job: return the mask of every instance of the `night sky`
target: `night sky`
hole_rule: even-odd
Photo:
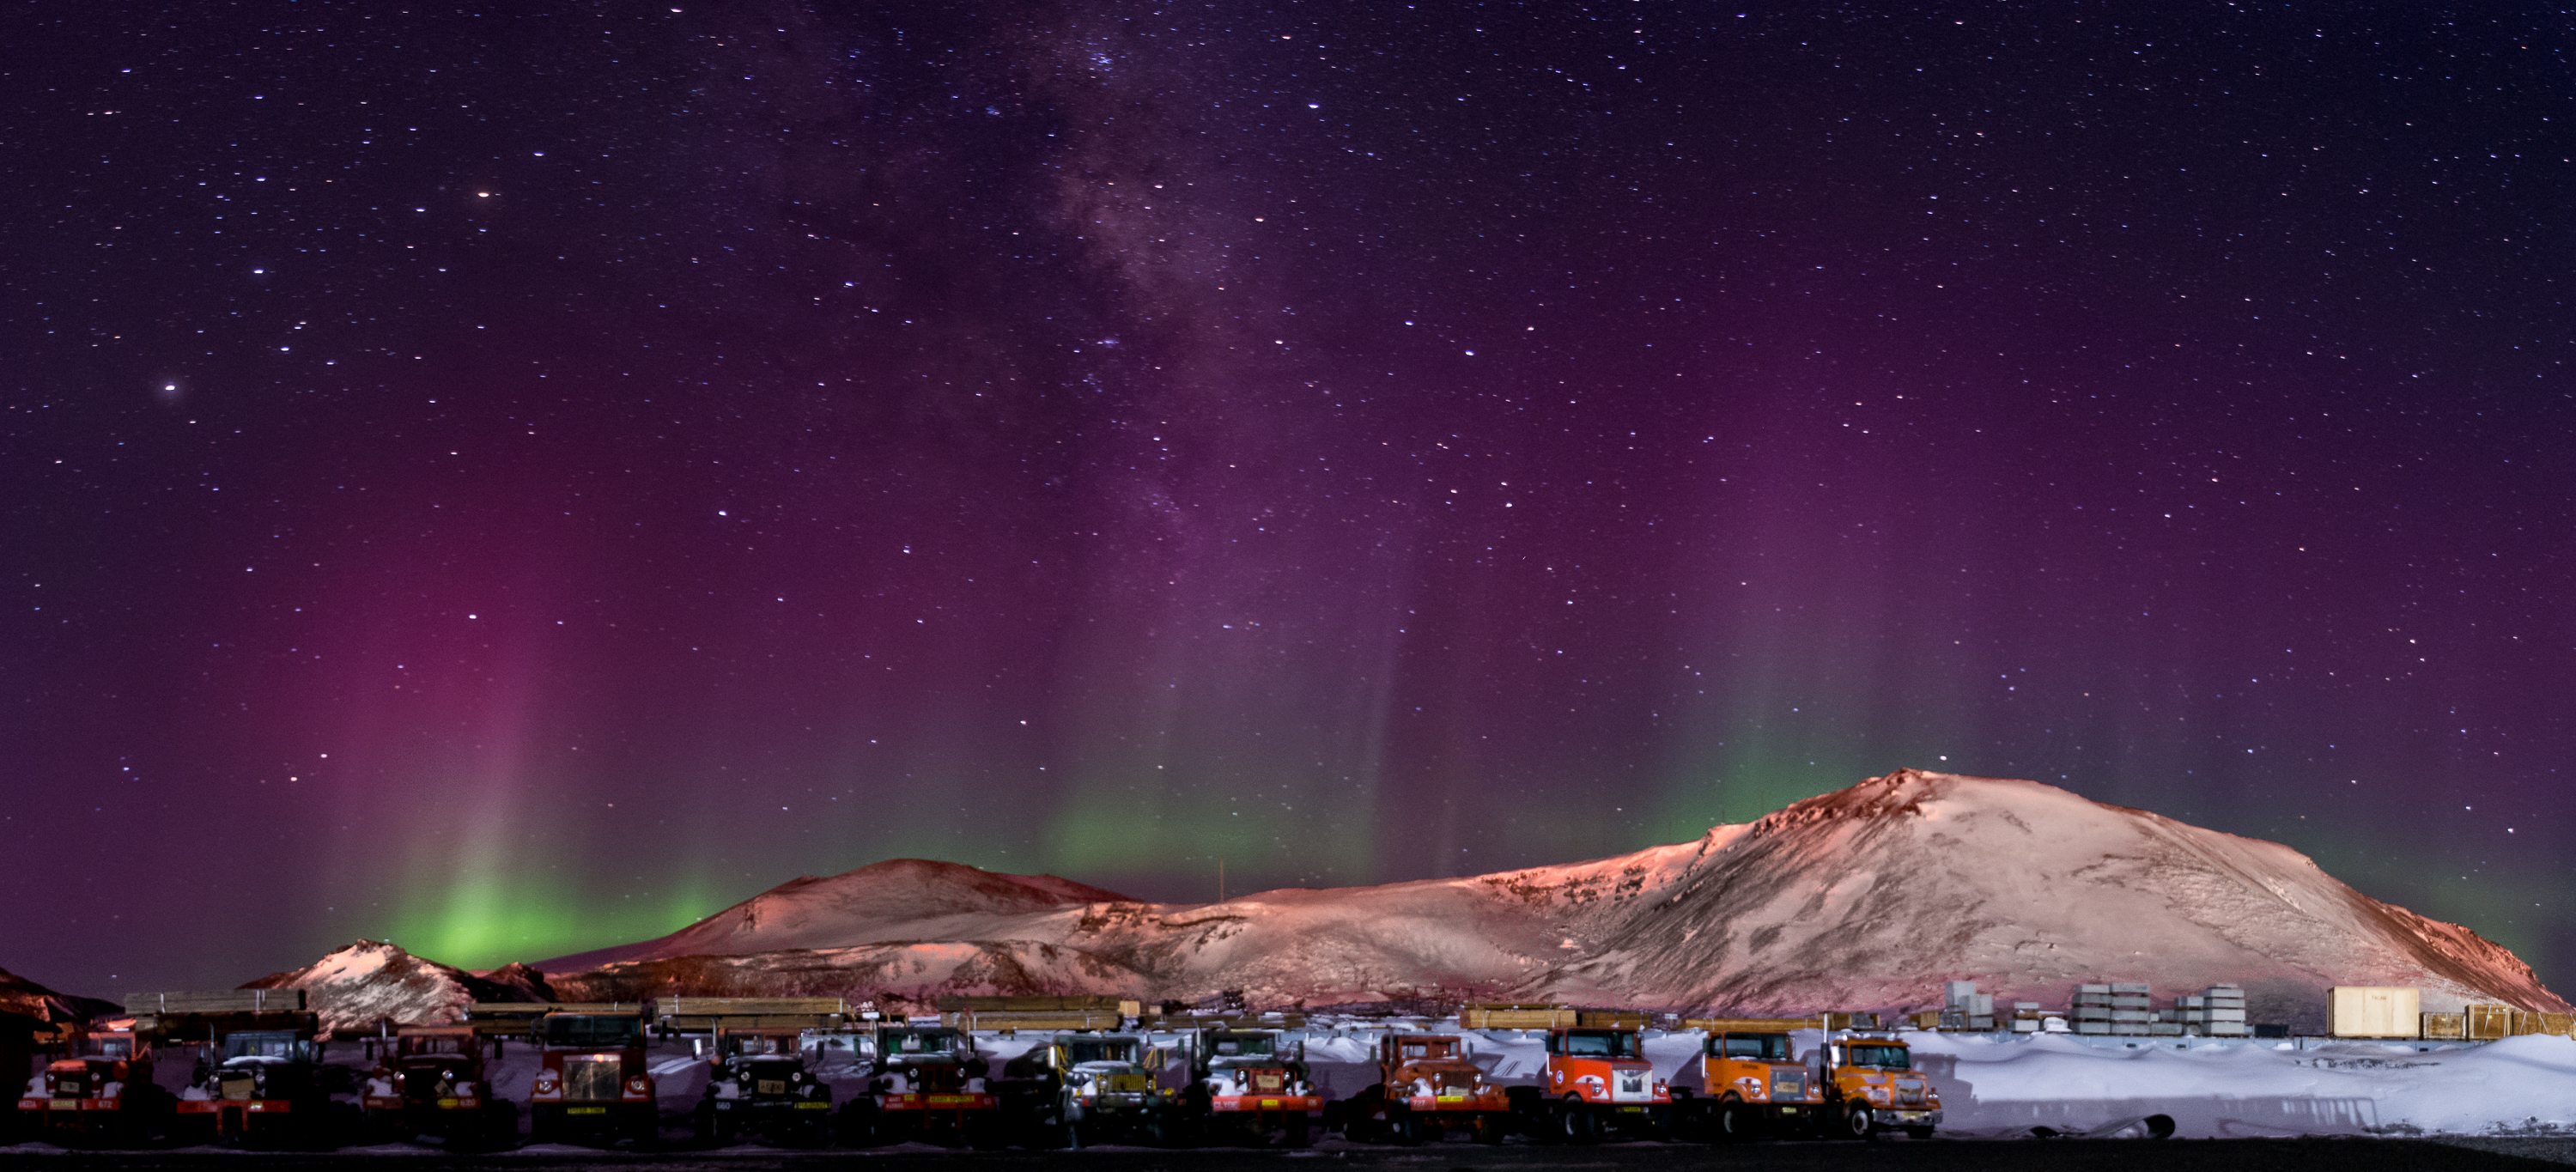
[[[235,984],[365,936],[476,967],[652,937],[785,880],[907,855],[1069,877],[1165,901],[1277,886],[1374,883],[1574,860],[1672,841],[1903,766],[2026,778],[2300,849],[2361,890],[2509,943],[2563,989],[2576,981],[2570,574],[2576,392],[2576,31],[2549,5],[2092,3],[1916,8],[1649,3],[1041,2],[146,5],[38,0],[0,16],[0,966],[88,995]]]

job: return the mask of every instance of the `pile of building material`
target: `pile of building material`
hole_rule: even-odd
[[[2248,1034],[2244,989],[2232,984],[2217,984],[2206,987],[2201,994],[2176,997],[2175,1010],[2178,1021],[2192,1032],[2205,1036],[2243,1037]]]
[[[1975,981],[1953,981],[1945,982],[1945,1003],[1939,1019],[1940,1027],[1947,1030],[1991,1031],[1996,1029],[1993,994],[1979,993]]]
[[[2156,1016],[2151,1005],[2151,992],[2148,985],[2139,983],[2111,982],[2079,984],[2070,1016],[2075,1033],[2099,1035],[2147,1035]]]

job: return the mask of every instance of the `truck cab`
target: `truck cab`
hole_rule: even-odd
[[[1401,1144],[1441,1141],[1452,1131],[1465,1131],[1479,1143],[1499,1143],[1510,1128],[1513,1107],[1503,1085],[1487,1080],[1482,1069],[1469,1060],[1466,1039],[1456,1035],[1390,1034],[1381,1037],[1376,1054],[1379,1083],[1349,1104],[1345,1132],[1358,1131],[1360,1138],[1382,1138]]]
[[[516,1106],[500,1096],[488,1081],[483,1040],[470,1026],[411,1026],[399,1026],[382,1061],[367,1075],[360,1102],[371,1131],[407,1137],[432,1135],[457,1146],[473,1143],[493,1144],[516,1138]]]
[[[286,1138],[318,1139],[334,1123],[331,1097],[321,1081],[321,1046],[315,1039],[317,1026],[311,1014],[300,1014],[303,1020],[284,1028],[239,1029],[217,1034],[212,1043],[213,1054],[199,1063],[191,1084],[175,1105],[179,1125],[211,1130],[217,1142],[244,1143]]]
[[[1551,1029],[1546,1040],[1545,1117],[1538,1121],[1550,1138],[1587,1143],[1609,1133],[1668,1139],[1672,1125],[1670,1089],[1643,1056],[1641,1031],[1625,1027],[1579,1027]]]
[[[647,1144],[658,1137],[659,1120],[655,1081],[647,1071],[645,1022],[640,1012],[551,1012],[537,1019],[533,1030],[540,1050],[540,1064],[530,1096],[530,1135],[535,1142],[582,1139],[604,1142],[627,1140]]]
[[[1714,1138],[1725,1140],[1810,1130],[1825,1107],[1824,1083],[1793,1055],[1790,1036],[1785,1032],[1716,1032],[1705,1038],[1699,1059],[1701,1082],[1707,1101],[1704,1119]]]
[[[1282,1031],[1213,1029],[1196,1033],[1191,1049],[1192,1082],[1185,1094],[1190,1106],[1201,1113],[1199,1122],[1217,1137],[1241,1137],[1265,1144],[1275,1133],[1288,1147],[1306,1147],[1324,1104],[1309,1080],[1301,1044],[1292,1043]]]
[[[1027,1055],[1055,1087],[1054,1116],[1065,1146],[1079,1148],[1088,1143],[1119,1139],[1152,1144],[1164,1143],[1177,1093],[1157,1085],[1152,1059],[1157,1055],[1145,1038],[1133,1035],[1065,1033]]]
[[[761,1028],[736,1029],[718,1026],[713,1031],[714,1051],[707,1088],[697,1116],[699,1139],[730,1144],[745,1133],[758,1133],[778,1143],[819,1144],[826,1140],[831,1102],[830,1088],[809,1069],[804,1057],[801,1029]]]
[[[149,1039],[127,1029],[95,1031],[74,1031],[67,1040],[64,1055],[50,1062],[30,1082],[18,1105],[21,1120],[42,1134],[75,1135],[136,1143],[168,1128],[172,1114],[173,1098],[153,1082],[154,1061]]]
[[[952,1027],[923,1025],[881,1026],[875,1037],[875,1070],[865,1095],[851,1103],[843,1126],[854,1142],[874,1144],[921,1138],[987,1146],[1000,1142],[999,1099],[987,1083],[988,1062],[975,1051],[972,1035]]]
[[[1872,1141],[1885,1130],[1901,1130],[1916,1139],[1929,1138],[1943,1118],[1938,1094],[1928,1078],[1913,1066],[1908,1043],[1890,1038],[1855,1034],[1828,1038],[1823,1055],[1825,1094],[1829,1121],[1840,1135]]]

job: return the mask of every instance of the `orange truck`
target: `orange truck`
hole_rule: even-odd
[[[1465,1038],[1453,1035],[1389,1034],[1380,1039],[1377,1057],[1379,1083],[1341,1106],[1345,1134],[1356,1139],[1379,1139],[1406,1145],[1444,1140],[1451,1132],[1464,1132],[1479,1143],[1499,1143],[1512,1128],[1513,1106],[1503,1085],[1487,1080],[1482,1069],[1468,1060]]]
[[[1211,1139],[1267,1143],[1275,1136],[1287,1147],[1306,1147],[1322,1117],[1324,1101],[1310,1082],[1301,1043],[1293,1045],[1282,1031],[1213,1029],[1195,1033],[1191,1050],[1192,1079],[1183,1100]]]
[[[483,1040],[471,1026],[397,1026],[389,1048],[363,1083],[360,1104],[371,1133],[403,1137],[436,1136],[452,1148],[501,1145],[517,1139],[516,1106],[500,1096],[488,1081]]]
[[[602,1006],[598,1012],[584,1007],[550,1012],[536,1019],[533,1030],[540,1050],[540,1064],[530,1096],[530,1139],[538,1143],[566,1141],[652,1143],[660,1136],[656,1083],[647,1070],[647,1031],[641,1006],[629,1009]]]
[[[1633,1025],[1550,1029],[1547,1039],[1545,1080],[1535,1104],[1524,1098],[1525,1109],[1533,1106],[1535,1117],[1522,1120],[1525,1128],[1540,1141],[1589,1142],[1608,1134],[1659,1139],[1670,1138],[1673,1126],[1671,1091],[1643,1055],[1641,1030]]]
[[[1704,1041],[1699,1063],[1700,1096],[1690,1101],[1709,1138],[1720,1141],[1809,1132],[1823,1115],[1826,1100],[1824,1082],[1794,1057],[1788,1032],[1712,1032]]]
[[[169,1131],[175,1099],[153,1082],[154,1063],[150,1040],[127,1028],[95,1031],[71,1030],[64,1052],[31,1081],[17,1106],[29,1137],[64,1137],[116,1146],[144,1143]]]
[[[1829,1036],[1822,1056],[1826,1119],[1834,1134],[1871,1141],[1887,1130],[1900,1130],[1915,1139],[1928,1139],[1942,1120],[1941,1100],[1928,1077],[1914,1067],[1908,1043],[1886,1037],[1862,1035]]]
[[[978,1148],[996,1147],[1007,1138],[1001,1123],[1000,1098],[988,1083],[989,1063],[975,1051],[973,1035],[953,1027],[924,1025],[881,1026],[875,1033],[875,1070],[865,1092],[845,1106],[841,1118],[842,1132],[853,1145],[873,1145],[916,1139],[961,1143]]]

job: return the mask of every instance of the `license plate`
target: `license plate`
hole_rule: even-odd
[[[54,1099],[49,1101],[50,1110],[78,1110],[80,1103],[75,1099]]]
[[[1619,1110],[1624,1113],[1638,1113],[1642,1112],[1646,1109],[1641,1106],[1630,1105],[1620,1107]]]
[[[441,1109],[457,1109],[460,1105],[460,1100],[452,1098],[440,1099],[436,1101],[436,1106]]]
[[[567,1114],[574,1115],[603,1115],[608,1112],[608,1108],[601,1106],[576,1106],[567,1108]]]
[[[1435,1102],[1442,1104],[1458,1104],[1468,1102],[1467,1096],[1459,1095],[1445,1095],[1435,1097]]]
[[[794,1109],[805,1110],[827,1110],[830,1106],[828,1102],[812,1101],[802,1101],[794,1104]]]

